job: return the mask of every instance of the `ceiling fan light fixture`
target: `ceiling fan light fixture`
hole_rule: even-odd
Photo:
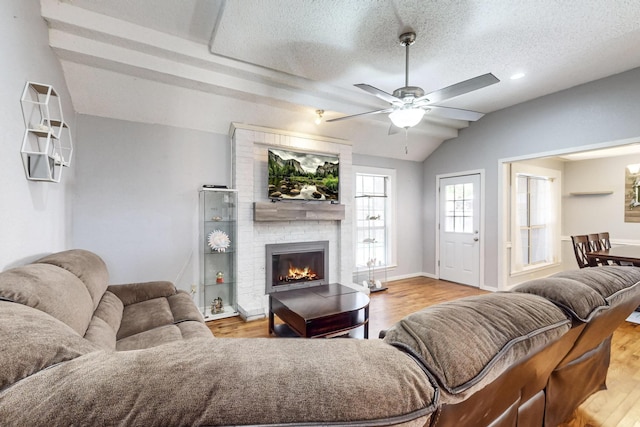
[[[627,169],[628,169],[630,174],[633,175],[637,175],[640,171],[640,164],[629,164],[631,165],[627,165]]]
[[[354,86],[390,104],[390,107],[326,120],[330,122],[378,114],[387,114],[393,125],[390,131],[399,127],[407,129],[416,125],[420,122],[426,112],[449,119],[465,121],[477,121],[485,114],[469,110],[442,106],[437,104],[443,101],[469,93],[499,82],[493,74],[487,73],[446,87],[426,94],[422,88],[409,85],[409,46],[415,42],[416,36],[413,31],[400,35],[400,44],[405,47],[405,85],[389,93],[368,84],[360,83]]]
[[[314,121],[316,125],[320,125],[321,124],[324,112],[324,110],[318,109],[320,110],[316,110],[316,117],[314,120]]]
[[[421,108],[407,108],[403,109],[399,109],[394,111],[389,114],[389,118],[395,126],[402,128],[409,128],[414,126],[418,124],[422,119],[425,113],[425,110]]]

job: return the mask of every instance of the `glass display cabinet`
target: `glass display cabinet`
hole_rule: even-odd
[[[238,315],[237,304],[237,288],[236,284],[237,272],[237,190],[213,188],[204,188],[199,191],[200,223],[200,288],[199,293],[201,311],[206,321]]]

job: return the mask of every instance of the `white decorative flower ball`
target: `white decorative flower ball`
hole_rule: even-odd
[[[228,235],[224,231],[220,230],[215,230],[209,233],[207,241],[212,250],[219,252],[225,252],[230,245],[230,240]]]

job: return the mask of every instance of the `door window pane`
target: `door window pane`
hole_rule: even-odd
[[[445,185],[445,196],[444,223],[446,232],[463,233],[473,233],[473,183],[466,183],[464,184]]]

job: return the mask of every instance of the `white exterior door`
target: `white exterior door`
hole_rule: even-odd
[[[439,275],[440,279],[477,287],[480,285],[480,207],[481,197],[480,174],[467,175],[440,179],[439,191],[440,195],[439,230]]]

